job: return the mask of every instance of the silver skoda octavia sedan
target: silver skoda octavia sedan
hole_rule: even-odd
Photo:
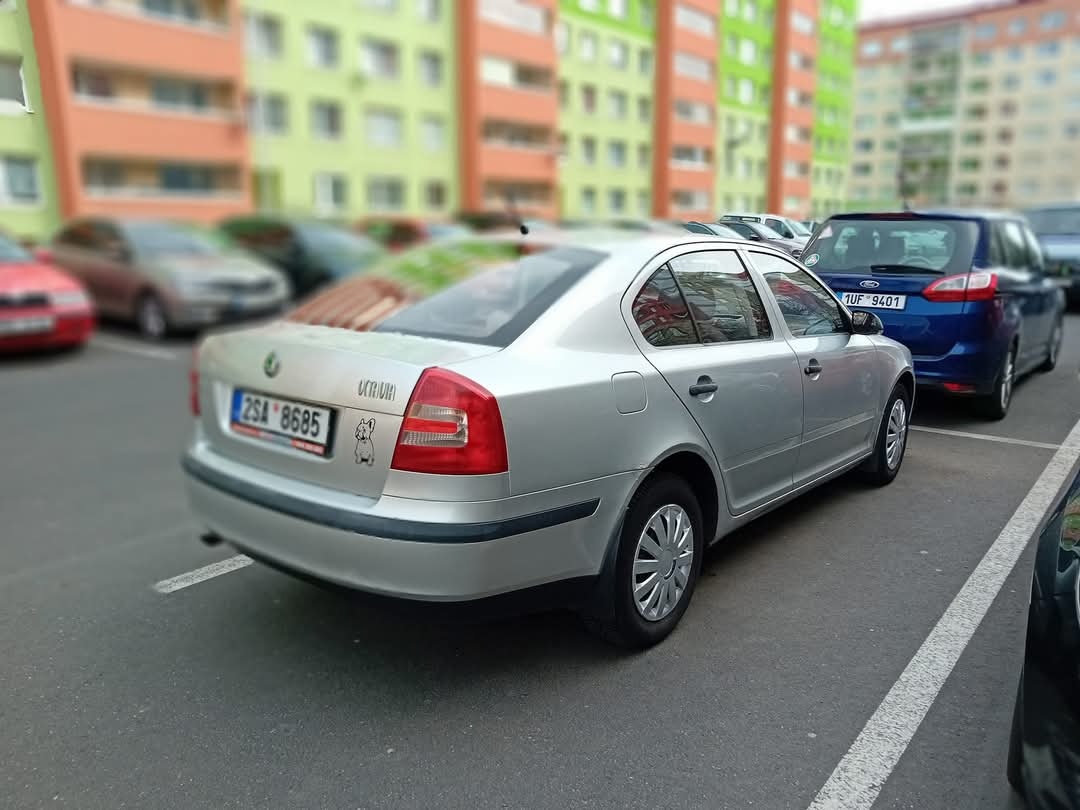
[[[453,269],[454,283],[424,295],[374,297],[339,286],[289,320],[209,337],[200,345],[192,373],[193,435],[183,460],[190,501],[211,542],[223,541],[267,563],[309,578],[409,600],[472,603],[513,592],[574,594],[572,604],[603,637],[634,648],[655,644],[671,632],[689,606],[707,545],[795,496],[851,469],[878,485],[890,483],[902,465],[914,386],[909,350],[881,335],[881,322],[869,311],[849,311],[810,270],[770,247],[688,234],[634,236],[579,232],[509,240],[511,251],[484,251]],[[384,291],[390,276],[377,269],[353,283]],[[433,268],[399,258],[419,279]]]

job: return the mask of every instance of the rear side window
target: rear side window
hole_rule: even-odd
[[[786,238],[790,238],[794,237],[794,234],[786,224],[775,218],[765,220],[765,224]]]
[[[654,274],[637,295],[632,306],[632,314],[644,338],[653,346],[664,347],[695,344],[698,340],[687,305],[669,268],[665,266]]]
[[[556,248],[481,269],[458,282],[394,314],[378,325],[374,331],[391,332],[504,347],[511,343],[576,282],[605,258],[607,254],[580,248]]]
[[[815,271],[821,273],[842,273],[865,274],[871,271],[899,271],[937,275],[969,272],[971,268],[978,236],[978,225],[974,221],[919,218],[868,219],[833,219],[825,224],[803,252],[809,266],[812,256]]]
[[[772,338],[772,331],[763,303],[749,275],[734,251],[703,251],[676,257],[670,263],[675,279],[681,289],[702,342],[707,344]]]

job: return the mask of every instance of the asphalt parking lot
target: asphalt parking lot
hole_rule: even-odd
[[[187,343],[148,346],[126,333],[106,331],[81,353],[0,362],[0,807],[602,808],[808,808],[1080,418],[1080,315],[1073,314],[1058,370],[1022,382],[1007,420],[984,423],[954,403],[920,400],[905,465],[894,485],[875,491],[849,479],[838,479],[729,538],[710,553],[691,609],[672,638],[647,653],[628,655],[596,641],[571,614],[555,613],[478,624],[442,623],[315,587],[243,560],[211,579],[176,578],[234,556],[227,549],[203,547],[186,506],[178,460],[187,430]],[[1031,565],[1030,546],[1006,581],[878,796],[877,808],[1019,808],[1003,776],[1009,724],[1021,658]]]

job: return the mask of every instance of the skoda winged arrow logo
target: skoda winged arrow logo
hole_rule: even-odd
[[[263,364],[264,373],[269,377],[275,377],[278,373],[280,369],[280,362],[278,357],[275,352],[271,351],[266,357]]]
[[[866,288],[871,288],[869,289],[877,288],[880,286],[879,282],[872,280],[865,280],[860,282],[860,286]]]

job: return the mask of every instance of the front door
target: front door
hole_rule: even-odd
[[[777,255],[755,252],[750,253],[752,261],[764,276],[788,331],[790,343],[798,358],[803,388],[803,434],[794,477],[796,487],[858,460],[871,451],[880,419],[880,384],[875,348],[870,338],[852,334],[835,296],[802,266]]]
[[[739,515],[790,491],[802,427],[802,376],[794,353],[770,319],[759,292],[736,250],[703,250],[680,255],[656,271],[636,295],[631,311],[649,347],[644,355],[656,367],[696,421],[708,441],[722,473],[730,512]]]

